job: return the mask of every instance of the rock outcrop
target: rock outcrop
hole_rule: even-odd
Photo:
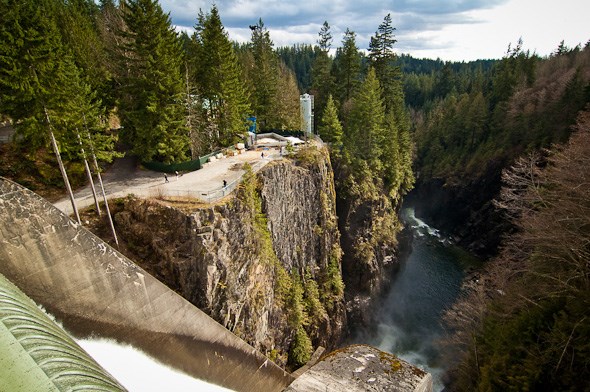
[[[487,258],[496,254],[501,240],[504,234],[509,232],[513,229],[503,216],[501,212],[494,207],[492,200],[498,196],[501,186],[501,171],[504,163],[498,161],[489,163],[486,169],[479,177],[470,180],[464,179],[460,182],[441,178],[425,179],[419,180],[407,200],[409,204],[415,207],[416,215],[455,240],[458,245],[483,258]]]
[[[384,191],[380,185],[364,178],[353,178],[344,176],[337,181],[339,188],[337,194],[339,229],[342,237],[341,244],[343,252],[342,265],[344,281],[346,288],[346,302],[349,324],[352,329],[361,326],[365,327],[372,324],[374,310],[378,300],[390,283],[398,264],[400,243],[399,239],[402,226],[398,216],[398,206]]]
[[[288,360],[294,367],[307,360],[314,346],[334,347],[340,340],[346,328],[346,320],[340,264],[341,254],[335,207],[335,197],[331,166],[326,152],[312,149],[304,152],[294,160],[286,159],[270,163],[256,175],[246,174],[237,194],[215,205],[204,205],[187,212],[159,200],[120,199],[114,209],[116,226],[128,255],[174,290],[278,363],[284,365]]]
[[[322,392],[326,391],[335,392],[387,391],[414,392],[432,392],[432,376],[395,356],[367,345],[354,345],[333,352],[325,356],[317,363],[295,380],[285,391],[290,392]]]

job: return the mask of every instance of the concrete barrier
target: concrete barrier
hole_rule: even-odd
[[[32,192],[8,180],[0,178],[0,272],[36,302],[41,304],[57,317],[70,332],[80,336],[91,334],[132,344],[160,360],[195,377],[238,391],[279,391],[285,388],[294,378],[240,339],[84,228],[76,224],[51,204]]]

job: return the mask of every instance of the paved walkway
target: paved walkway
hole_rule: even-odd
[[[133,159],[129,158],[118,159],[108,171],[102,174],[103,181],[107,198],[126,197],[129,193],[140,197],[173,196],[184,196],[197,197],[205,201],[210,202],[217,200],[232,191],[239,182],[244,172],[241,168],[244,163],[249,163],[256,171],[275,158],[280,158],[279,152],[275,150],[267,150],[263,159],[259,151],[248,151],[232,157],[227,157],[210,163],[206,163],[202,169],[182,175],[177,178],[174,174],[168,174],[169,183],[166,183],[162,173],[137,168]],[[94,204],[90,184],[74,193],[77,208],[82,209]],[[67,214],[72,214],[73,211],[69,197],[65,197],[53,204]],[[99,184],[95,181],[96,190],[100,200],[102,201]],[[227,186],[223,188],[223,180],[227,180]]]

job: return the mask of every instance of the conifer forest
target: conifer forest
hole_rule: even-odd
[[[521,39],[508,44],[503,58],[461,62],[421,59],[396,52],[396,30],[390,14],[384,15],[367,48],[358,46],[356,32],[346,29],[341,42],[335,42],[328,20],[317,33],[317,43],[277,47],[262,18],[252,22],[248,43],[233,42],[215,5],[194,15],[194,30],[178,32],[157,0],[0,0],[0,122],[12,125],[16,133],[12,143],[0,145],[0,174],[46,195],[64,186],[52,148],[55,139],[74,187],[84,186],[84,153],[92,151],[103,168],[126,153],[142,162],[181,163],[244,141],[255,116],[257,131],[300,135],[300,94],[314,95],[314,130],[329,149],[335,180],[339,214],[360,200],[382,200],[387,210],[396,215],[404,198],[425,202],[439,191],[448,198],[426,203],[423,212],[461,244],[484,259],[484,266],[444,317],[448,334],[442,344],[453,365],[444,379],[449,391],[590,391],[590,86],[590,41],[571,48],[562,43],[544,58],[529,50]],[[387,223],[400,232],[402,224],[397,219]]]

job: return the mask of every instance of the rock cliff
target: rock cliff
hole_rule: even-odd
[[[340,341],[347,325],[340,265],[341,253],[335,206],[335,194],[330,161],[325,150],[306,149],[293,159],[286,159],[269,163],[256,175],[248,171],[236,194],[214,205],[190,205],[190,210],[175,207],[175,200],[143,200],[131,197],[118,200],[114,209],[115,221],[123,243],[123,251],[174,290],[278,363],[296,366],[306,362],[314,346],[332,347]]]
[[[501,213],[493,205],[492,200],[498,196],[501,186],[501,172],[506,163],[499,161],[491,161],[480,175],[473,179],[467,178],[453,181],[448,179],[438,178],[421,179],[417,182],[416,187],[409,195],[407,203],[415,207],[416,215],[455,240],[458,245],[483,258],[487,258],[496,254],[501,240],[504,234],[509,232],[513,229]]]
[[[398,211],[401,200],[390,197],[385,191],[381,180],[373,177],[370,171],[366,171],[364,176],[356,175],[345,167],[340,167],[336,172],[338,226],[342,237],[341,244],[343,252],[342,265],[344,281],[346,288],[346,302],[349,324],[352,329],[358,326],[371,326],[375,307],[384,290],[389,284],[398,264],[400,248],[400,236],[403,226],[398,217]],[[335,165],[342,164],[337,159]]]

